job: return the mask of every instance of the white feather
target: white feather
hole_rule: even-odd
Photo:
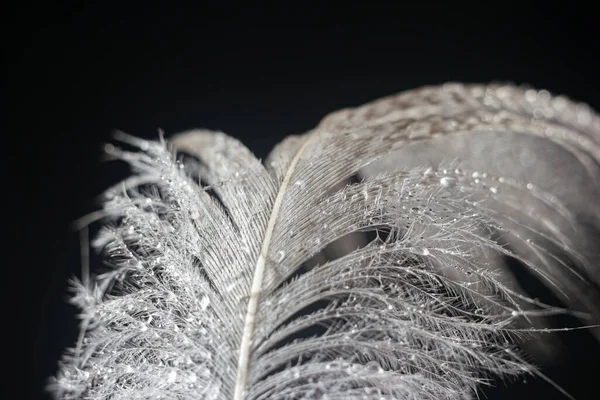
[[[578,222],[585,214],[595,230],[600,224],[599,209],[579,208],[563,196],[558,182],[520,180],[526,173],[499,174],[496,167],[472,161],[486,156],[468,151],[470,137],[492,133],[483,147],[508,134],[550,142],[570,155],[569,162],[588,178],[581,195],[596,199],[599,192],[600,118],[584,106],[541,92],[524,91],[510,86],[445,85],[412,91],[328,116],[313,132],[287,138],[275,148],[263,166],[240,142],[222,133],[196,130],[173,136],[169,141],[150,142],[120,134],[118,139],[139,149],[132,152],[111,148],[112,155],[131,164],[133,177],[110,190],[103,210],[110,219],[95,242],[112,268],[77,286],[73,302],[82,308],[82,340],[65,357],[49,388],[58,399],[257,399],[340,398],[465,399],[489,379],[536,372],[517,348],[517,339],[542,326],[539,317],[565,312],[527,297],[501,263],[506,256],[516,258],[563,296],[572,312],[584,311],[598,321],[598,278],[588,233]],[[447,158],[432,150],[431,158],[406,161],[417,144],[432,149],[451,137],[463,144]],[[590,296],[573,296],[585,289]]]

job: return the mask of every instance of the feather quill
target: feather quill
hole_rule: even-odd
[[[109,219],[94,242],[111,268],[75,284],[73,303],[81,307],[82,333],[78,345],[66,353],[49,387],[57,399],[350,399],[471,399],[477,387],[494,378],[538,372],[516,344],[543,327],[543,317],[563,312],[582,312],[590,325],[600,320],[600,281],[594,248],[600,221],[597,203],[600,186],[600,118],[585,106],[539,91],[526,90],[507,85],[447,85],[406,92],[359,107],[330,114],[312,132],[288,137],[275,148],[263,164],[237,140],[220,132],[193,130],[154,142],[119,133],[117,139],[135,150],[109,149],[112,156],[130,163],[134,175],[108,191],[103,212]],[[541,161],[548,157],[534,148],[541,143],[562,156],[569,168],[584,177],[576,182],[527,171],[527,158],[512,170],[488,163],[481,151],[507,138],[531,140],[524,146]],[[549,306],[529,297],[503,264],[507,257],[517,260],[561,296],[570,311]],[[576,187],[580,193],[578,200],[567,196]]]

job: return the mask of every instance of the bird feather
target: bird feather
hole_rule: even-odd
[[[103,212],[106,221],[93,244],[104,256],[109,268],[75,283],[72,302],[81,308],[81,336],[76,346],[67,351],[48,387],[57,399],[353,399],[466,399],[491,379],[538,372],[525,353],[527,338],[544,328],[544,317],[567,312],[586,317],[589,324],[600,321],[600,275],[594,250],[600,230],[600,210],[595,206],[600,188],[600,119],[589,107],[546,92],[506,85],[447,84],[410,91],[330,114],[312,131],[283,139],[262,164],[241,142],[221,132],[196,129],[152,142],[121,133],[116,136],[130,150],[109,146],[109,154],[131,165],[132,176],[107,191]],[[529,297],[505,265],[506,258],[514,259],[549,286],[568,305],[565,310]],[[496,146],[505,150],[500,165],[485,154]],[[558,153],[564,170],[552,169]],[[518,154],[507,153],[513,143],[520,143]]]

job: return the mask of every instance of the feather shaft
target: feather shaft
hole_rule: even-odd
[[[270,217],[264,237],[252,280],[251,292],[247,308],[239,353],[238,367],[234,395],[234,400],[242,400],[247,383],[249,371],[250,354],[252,337],[255,329],[256,319],[259,306],[266,265],[267,257],[273,233],[279,214],[282,203],[296,166],[301,157],[313,138],[317,134],[313,133],[307,138],[294,157],[286,172],[283,181],[280,186]]]

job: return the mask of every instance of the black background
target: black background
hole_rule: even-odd
[[[314,126],[328,112],[422,85],[456,81],[476,82],[510,81],[569,95],[600,110],[600,95],[596,80],[598,72],[599,31],[595,12],[571,1],[560,5],[499,2],[459,8],[453,5],[399,3],[392,7],[369,2],[335,5],[298,3],[277,9],[243,7],[225,1],[207,8],[181,8],[167,2],[163,8],[152,8],[149,3],[135,7],[105,3],[64,3],[41,6],[23,3],[2,12],[4,32],[2,91],[4,99],[3,179],[4,217],[9,223],[3,244],[5,254],[3,302],[7,313],[2,319],[9,356],[3,366],[10,371],[2,388],[12,393],[3,398],[41,398],[44,379],[54,372],[62,349],[74,342],[77,332],[74,309],[65,304],[67,279],[79,271],[79,236],[70,228],[71,221],[98,208],[95,196],[125,173],[121,167],[101,162],[102,143],[109,141],[113,128],[154,139],[160,127],[168,134],[197,127],[222,130],[241,139],[262,159],[273,145],[288,134],[300,133]],[[574,350],[573,363],[547,373],[579,399],[594,398],[586,389],[595,385],[596,372],[582,364],[586,349]],[[558,393],[536,379],[487,393],[492,398],[560,398]]]

